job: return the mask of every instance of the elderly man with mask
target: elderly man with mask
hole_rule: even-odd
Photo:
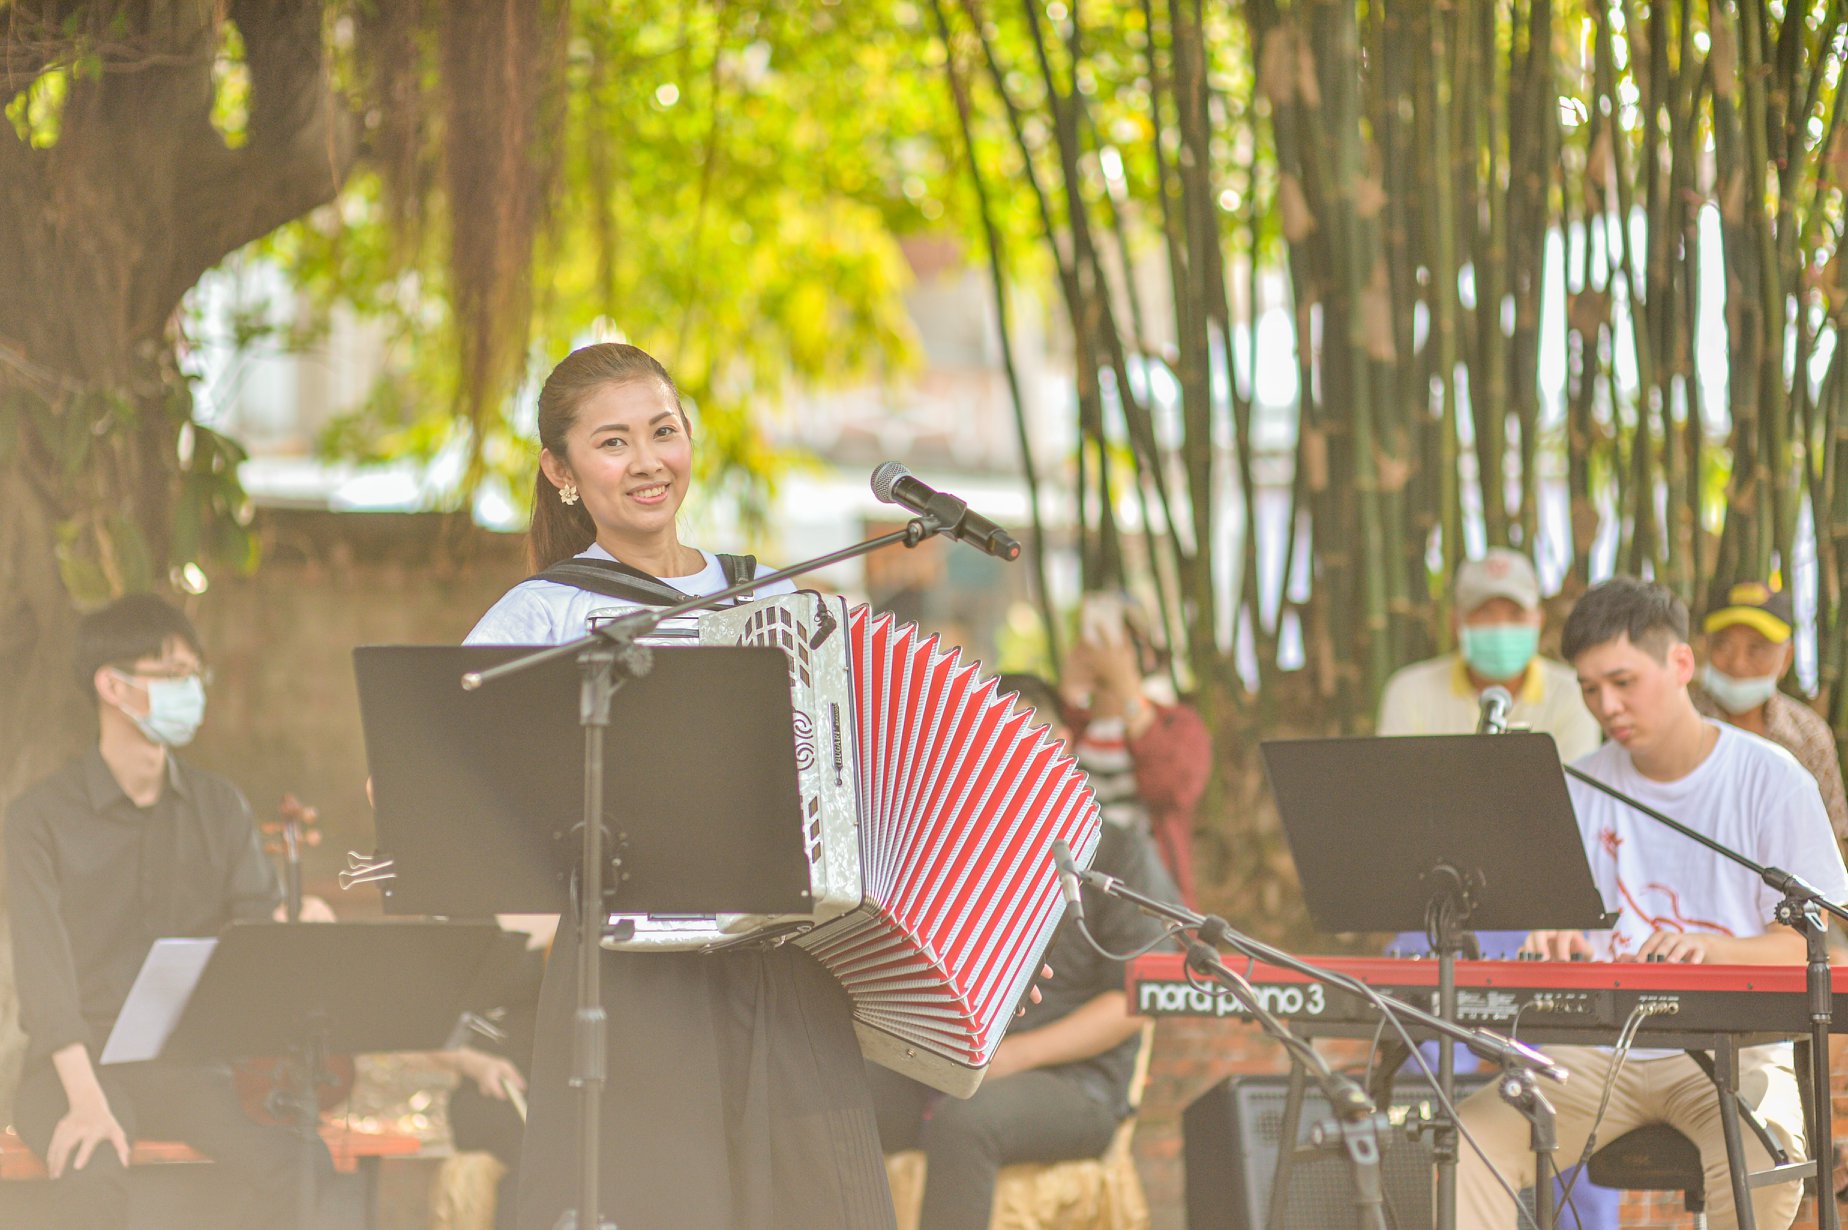
[[[1787,748],[1816,779],[1838,840],[1848,841],[1848,805],[1837,747],[1827,722],[1806,704],[1779,691],[1778,684],[1794,663],[1793,614],[1789,593],[1761,580],[1744,580],[1721,592],[1703,622],[1705,666],[1690,693],[1698,711]]]
[[[1390,678],[1382,698],[1378,726],[1379,735],[1466,735],[1477,729],[1481,693],[1491,686],[1504,687],[1514,699],[1509,723],[1552,735],[1563,763],[1595,751],[1602,740],[1598,724],[1583,704],[1574,670],[1537,653],[1543,617],[1538,576],[1526,556],[1506,548],[1492,548],[1479,558],[1462,563],[1455,576],[1454,615],[1459,651],[1407,666]],[[1622,1193],[1593,1186],[1581,1176],[1572,1185],[1571,1208],[1560,1225],[1579,1230],[1613,1230],[1618,1225]],[[1513,956],[1527,939],[1525,931],[1476,932],[1475,939],[1483,957]],[[1405,956],[1426,951],[1427,944],[1421,932],[1395,936],[1390,949]],[[1475,1071],[1475,1058],[1465,1053],[1458,1055],[1458,1071]],[[1427,1050],[1431,1063],[1437,1061],[1434,1048]]]
[[[1542,620],[1539,581],[1531,563],[1524,555],[1506,548],[1495,548],[1459,567],[1455,581],[1455,623],[1460,651],[1404,667],[1388,681],[1382,700],[1377,733],[1384,735],[1468,734],[1476,728],[1481,692],[1492,686],[1502,686],[1514,697],[1510,723],[1552,735],[1565,762],[1595,750],[1600,740],[1597,724],[1584,708],[1572,670],[1537,653]]]

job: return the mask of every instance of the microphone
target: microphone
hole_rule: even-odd
[[[1062,894],[1072,917],[1082,923],[1084,915],[1080,886],[1080,874],[1068,844],[1063,839],[1056,839],[1051,844],[1053,860],[1057,869]]]
[[[1496,684],[1485,689],[1479,696],[1479,718],[1476,734],[1507,734],[1509,717],[1513,703],[1513,697],[1507,689]]]
[[[876,468],[871,479],[872,491],[880,502],[898,505],[915,513],[935,519],[951,536],[992,556],[1011,561],[1020,555],[1021,545],[1000,526],[968,508],[960,498],[936,490],[914,477],[901,462],[887,461]]]

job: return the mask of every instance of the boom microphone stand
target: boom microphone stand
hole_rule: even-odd
[[[1466,929],[1587,929],[1610,925],[1591,873],[1554,744],[1548,736],[1530,734],[1467,735],[1265,741],[1262,747],[1266,768],[1311,915],[1323,932],[1426,930],[1438,952],[1438,1017],[1458,1020],[1455,964]],[[1438,1230],[1455,1230],[1460,1131],[1448,1113],[1433,1123],[1434,1223]],[[1447,1102],[1455,1096],[1451,1047],[1441,1046],[1436,1081]],[[1377,840],[1364,865],[1350,857],[1357,816]],[[1549,1113],[1544,1099],[1508,1098],[1525,1115]],[[1533,1142],[1544,1147],[1549,1133],[1538,1131]]]
[[[1839,1230],[1839,1221],[1831,1188],[1830,1169],[1833,1163],[1832,1112],[1828,1056],[1832,1017],[1832,989],[1825,912],[1848,924],[1848,910],[1824,897],[1822,893],[1793,872],[1763,865],[1568,764],[1565,773],[1751,872],[1783,896],[1774,913],[1775,920],[1800,932],[1806,939],[1806,983],[1810,1007],[1809,1067],[1811,1120],[1810,1155],[1814,1162],[1819,1226],[1822,1230]],[[1730,1157],[1743,1157],[1733,1141],[1728,1141]],[[1749,1216],[1749,1205],[1741,1209],[1742,1216]],[[1740,1189],[1739,1177],[1735,1175],[1735,1191]]]
[[[1148,896],[1107,874],[1077,867],[1056,842],[1053,855],[1062,878],[1082,882],[1195,934],[1185,954],[1188,968],[1226,987],[1269,1034],[1284,1046],[1296,1068],[1312,1073],[1337,1117],[1342,1144],[1353,1176],[1357,1218],[1366,1230],[1384,1230],[1386,1223],[1379,1167],[1379,1132],[1385,1122],[1366,1093],[1355,1081],[1333,1071],[1310,1043],[1294,1034],[1266,1008],[1248,980],[1221,960],[1215,946],[1224,943],[1252,960],[1296,971],[1323,984],[1373,1000],[1388,1013],[1465,1046],[1481,1058],[1532,1079],[1535,1074],[1564,1082],[1567,1074],[1542,1053],[1486,1029],[1467,1029],[1377,991],[1354,979],[1313,964],[1237,931],[1222,917],[1199,914],[1183,906]],[[1294,1140],[1280,1140],[1280,1162],[1289,1156]],[[1285,1195],[1273,1189],[1273,1216]]]
[[[641,609],[611,621],[583,638],[533,652],[491,669],[463,675],[462,687],[471,691],[514,674],[566,656],[574,656],[581,666],[580,723],[584,732],[584,800],[582,850],[577,897],[579,940],[572,1085],[579,1090],[577,1207],[563,1214],[554,1230],[615,1230],[613,1223],[601,1220],[600,1165],[601,1098],[606,1079],[606,1020],[601,993],[601,935],[609,910],[603,851],[604,743],[614,694],[627,679],[643,677],[652,669],[652,650],[638,641],[665,621],[746,595],[766,586],[898,544],[911,548],[942,532],[961,536],[963,519],[972,516],[960,500],[927,504],[904,528],[728,588],[667,607]],[[990,553],[1009,558],[998,542]]]

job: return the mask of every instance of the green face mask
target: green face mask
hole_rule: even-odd
[[[1461,630],[1461,652],[1466,663],[1481,677],[1492,680],[1510,680],[1521,674],[1537,653],[1539,628],[1526,624],[1499,624],[1476,626],[1464,626]]]

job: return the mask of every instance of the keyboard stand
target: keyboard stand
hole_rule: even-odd
[[[1809,1180],[1819,1173],[1816,1159],[1793,1162],[1762,1121],[1745,1104],[1738,1091],[1740,1036],[1728,1033],[1675,1034],[1668,1045],[1680,1047],[1711,1079],[1718,1097],[1722,1132],[1727,1152],[1732,1189],[1740,1230],[1756,1230],[1750,1198],[1752,1190],[1785,1182]],[[1383,1039],[1378,1049],[1372,1086],[1367,1090],[1377,1106],[1390,1106],[1394,1077],[1410,1053],[1398,1039]],[[1292,1072],[1279,1132],[1280,1155],[1284,1152],[1281,1142],[1293,1142],[1299,1129],[1304,1090],[1300,1074]],[[1355,1037],[1361,1032],[1350,1026],[1299,1019],[1291,1021],[1292,1030],[1313,1040],[1319,1037]],[[1748,1126],[1774,1162],[1768,1169],[1749,1172],[1743,1144],[1744,1130]],[[1280,1226],[1285,1197],[1273,1187],[1270,1224]],[[1814,1111],[1807,1096],[1804,1100],[1806,1137],[1812,1140]],[[1527,1040],[1544,1043],[1546,1030],[1542,1028],[1522,1031]],[[1751,1035],[1748,1046],[1778,1041],[1780,1037]],[[1288,1168],[1280,1163],[1279,1172],[1287,1189]],[[1588,1040],[1580,1035],[1566,1044],[1586,1045]]]

